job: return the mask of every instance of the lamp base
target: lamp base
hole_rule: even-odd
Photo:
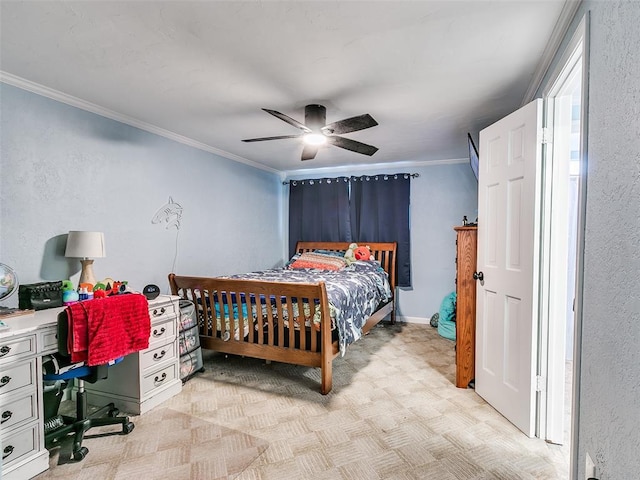
[[[92,285],[96,285],[96,280],[93,271],[93,265],[94,259],[81,259],[82,268],[79,283],[80,284],[84,283],[88,283]]]

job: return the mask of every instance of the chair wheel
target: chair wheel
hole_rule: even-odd
[[[83,446],[77,451],[73,452],[73,460],[76,461],[80,461],[84,459],[88,453],[89,452],[88,448]]]
[[[120,412],[119,409],[114,407],[108,411],[108,416],[114,418],[118,416]]]
[[[128,434],[133,430],[135,426],[132,422],[127,422],[129,423],[123,424],[123,434]]]

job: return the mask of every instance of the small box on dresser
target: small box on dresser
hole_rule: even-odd
[[[161,295],[149,302],[149,311],[151,319],[151,331],[148,349],[126,356],[123,361],[109,369],[108,378],[94,384],[85,384],[89,403],[99,405],[111,402],[121,411],[132,414],[143,414],[181,392],[182,384],[179,375],[178,335],[179,315],[179,297],[175,296]]]

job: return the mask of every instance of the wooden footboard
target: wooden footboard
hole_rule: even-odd
[[[172,294],[193,301],[198,312],[201,347],[220,352],[313,367],[321,367],[321,394],[328,394],[332,388],[332,361],[339,353],[338,341],[334,337],[325,283],[297,283],[253,281],[235,279],[181,276],[170,273],[169,280]],[[365,243],[370,246],[373,254],[389,275],[392,294],[395,295],[395,243]],[[370,317],[362,329],[364,334],[387,316],[391,315],[391,321],[395,323],[395,302],[393,298]],[[335,250],[346,250],[349,244],[338,242],[298,242],[298,251],[302,252],[316,249]]]
[[[327,297],[324,283],[300,284],[199,277],[178,276],[172,273],[168,276],[172,293],[194,302],[198,311],[201,347],[215,351],[294,364],[321,368],[321,393],[326,394],[332,389],[332,361],[339,353],[338,342],[332,340],[331,322]]]

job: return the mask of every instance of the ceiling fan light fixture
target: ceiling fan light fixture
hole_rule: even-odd
[[[295,138],[302,139],[304,146],[301,156],[301,161],[314,159],[321,146],[327,144],[361,154],[371,156],[377,152],[379,148],[339,135],[359,131],[379,125],[369,114],[365,114],[340,120],[326,125],[326,108],[321,105],[310,104],[305,106],[305,120],[304,124],[278,111],[263,108],[264,111],[297,128],[303,132],[296,135],[286,135],[267,137],[244,139],[243,142],[254,142]]]
[[[312,145],[316,146],[325,144],[326,143],[326,139],[325,135],[318,133],[310,133],[305,135],[304,136],[304,142],[308,145]]]

